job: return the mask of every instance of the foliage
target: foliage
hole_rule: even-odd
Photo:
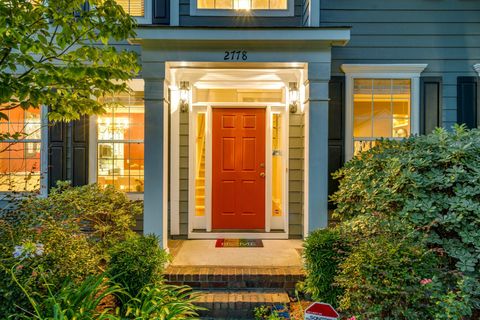
[[[338,228],[319,230],[312,232],[304,242],[304,253],[305,269],[308,270],[304,284],[303,290],[315,300],[329,303],[336,307],[338,296],[342,295],[342,290],[333,284],[335,275],[337,274],[339,263],[345,258],[348,247]]]
[[[197,317],[197,312],[204,309],[197,307],[193,303],[196,297],[189,286],[179,286],[167,285],[160,282],[155,285],[149,284],[142,288],[136,297],[128,301],[121,310],[123,318],[141,320],[154,319],[177,320]]]
[[[110,308],[102,306],[108,298],[113,298],[116,293],[121,292],[122,288],[111,284],[107,278],[102,274],[94,276],[89,276],[83,282],[78,285],[68,280],[55,292],[48,290],[48,294],[40,300],[33,298],[23,285],[17,281],[17,285],[21,288],[25,295],[28,299],[34,311],[33,314],[35,319],[51,319],[55,320],[72,319],[113,319]],[[13,317],[29,319],[33,316],[20,313],[10,315]],[[44,278],[46,288],[50,286]]]
[[[112,247],[109,252],[110,256],[110,260],[108,266],[108,272],[113,279],[128,291],[133,297],[149,284],[156,283],[160,279],[163,268],[168,259],[166,252],[159,247],[159,239],[153,235],[132,237]]]
[[[95,184],[77,187],[72,187],[66,182],[60,182],[57,188],[51,189],[47,198],[32,197],[27,199],[21,203],[18,210],[19,216],[32,215],[36,218],[43,217],[59,221],[64,221],[65,224],[71,224],[71,228],[87,232],[92,240],[98,241],[101,247],[108,248],[120,240],[130,237],[135,233],[131,230],[135,225],[137,216],[141,214],[143,210],[142,203],[138,201],[132,201],[127,198],[125,194],[109,186],[102,188]]]
[[[139,70],[136,53],[119,50],[109,44],[110,40],[123,40],[134,35],[135,21],[113,0],[89,0],[87,6],[85,0],[6,0],[0,2],[0,63],[0,119],[8,119],[6,111],[17,108],[27,109],[37,108],[41,105],[48,105],[50,109],[50,118],[54,120],[68,120],[75,119],[84,114],[101,113],[104,109],[98,98],[108,94],[127,91],[126,85],[121,82],[133,78]]]
[[[261,305],[263,306],[256,307],[254,310],[254,319],[257,320],[278,320],[283,319],[269,306]]]
[[[33,219],[31,215],[29,219],[19,220],[0,219],[0,297],[0,314],[9,314],[16,311],[20,308],[26,309],[29,305],[28,301],[19,287],[14,284],[14,279],[10,271],[15,266],[14,275],[17,279],[34,297],[46,294],[47,289],[44,282],[47,281],[51,289],[59,288],[66,279],[70,279],[75,282],[80,281],[89,275],[98,273],[101,256],[96,246],[92,246],[86,235],[81,233],[73,223],[40,216]],[[42,254],[32,260],[33,256],[19,256],[19,250],[40,246]],[[44,266],[43,280],[39,276],[37,270],[40,266]]]
[[[416,233],[418,238],[425,239],[428,248],[446,257],[449,272],[459,275],[460,280],[446,284],[454,286],[450,290],[463,303],[468,303],[467,308],[480,308],[480,294],[479,290],[480,268],[480,190],[480,130],[470,130],[456,126],[451,133],[443,129],[438,129],[430,135],[409,138],[402,141],[392,141],[386,140],[346,164],[336,175],[340,182],[339,190],[331,198],[338,205],[334,215],[343,221],[363,215],[371,215],[380,220],[387,218],[398,218],[407,231]]]
[[[441,274],[439,268],[441,264],[434,253],[425,249],[421,242],[406,238],[402,239],[387,233],[366,240],[352,247],[349,255],[339,265],[339,273],[334,280],[344,291],[340,300],[340,308],[356,315],[358,319],[431,319],[430,314],[436,313],[431,309],[436,306],[430,302],[427,287],[421,284],[422,279],[430,279],[435,275]]]

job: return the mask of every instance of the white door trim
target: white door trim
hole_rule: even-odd
[[[251,108],[255,106],[244,104],[239,102],[234,105],[226,104],[228,105],[215,104],[215,106],[195,105],[192,109],[189,116],[189,180],[188,184],[189,188],[188,197],[189,201],[188,210],[188,238],[195,239],[204,239],[220,237],[233,237],[238,236],[259,238],[283,239],[288,236],[288,171],[287,167],[288,163],[288,115],[285,104],[262,105],[266,110],[266,137],[265,146],[266,158],[265,171],[266,175],[265,198],[265,233],[248,233],[231,232],[212,233],[212,133],[212,112],[213,108]],[[272,195],[272,189],[271,180],[272,176],[271,163],[272,146],[271,131],[271,119],[272,111],[282,114],[283,135],[282,140],[283,165],[285,169],[283,189],[284,198],[282,211],[284,219],[283,232],[269,233],[271,229]],[[206,232],[193,232],[203,223],[199,221],[195,213],[195,185],[196,139],[197,131],[196,120],[198,113],[206,113],[206,121],[205,184],[205,215],[203,216],[205,229]],[[272,235],[267,237],[263,235]]]

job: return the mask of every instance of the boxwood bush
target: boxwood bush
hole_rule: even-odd
[[[317,301],[322,301],[337,306],[338,299],[342,292],[340,288],[334,284],[334,278],[337,274],[339,264],[346,256],[347,245],[338,228],[333,229],[324,229],[315,231],[310,234],[304,243],[304,255],[305,267],[308,272],[305,280],[303,284],[303,291],[311,296],[311,298]]]

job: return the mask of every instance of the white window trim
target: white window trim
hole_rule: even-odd
[[[89,135],[88,152],[89,156],[88,171],[88,180],[89,184],[97,183],[97,172],[98,160],[97,158],[98,154],[98,150],[97,119],[98,119],[97,115],[93,115],[89,117]],[[127,82],[127,84],[130,88],[135,91],[139,91],[144,88],[144,79],[133,79]],[[125,192],[130,200],[143,200],[144,192]]]
[[[199,9],[197,5],[197,0],[190,0],[190,15],[193,16],[250,16],[273,17],[283,17],[294,16],[294,4],[295,0],[287,0],[287,9],[283,10],[274,9],[266,10],[250,10],[222,9]]]
[[[410,116],[411,135],[419,134],[420,130],[420,75],[428,65],[426,64],[344,64],[340,67],[346,75],[346,83],[345,98],[346,104],[345,127],[345,161],[350,160],[353,156],[353,93],[354,81],[356,78],[395,79],[411,79],[411,118]]]
[[[148,0],[143,0],[144,2],[144,16],[131,16],[136,20],[137,24],[152,24],[153,3],[153,1],[149,0]]]

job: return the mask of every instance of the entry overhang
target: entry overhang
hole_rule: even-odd
[[[141,26],[137,28],[137,37],[128,40],[133,44],[140,44],[144,45],[153,42],[158,43],[162,46],[168,46],[174,43],[185,42],[189,43],[196,42],[219,42],[224,43],[228,42],[259,43],[282,43],[290,45],[295,44],[303,46],[307,44],[311,46],[319,45],[324,46],[328,45],[333,46],[345,46],[350,39],[350,27],[345,27],[289,28],[239,28],[233,27],[229,28],[201,27],[190,28],[184,27],[169,27]]]

